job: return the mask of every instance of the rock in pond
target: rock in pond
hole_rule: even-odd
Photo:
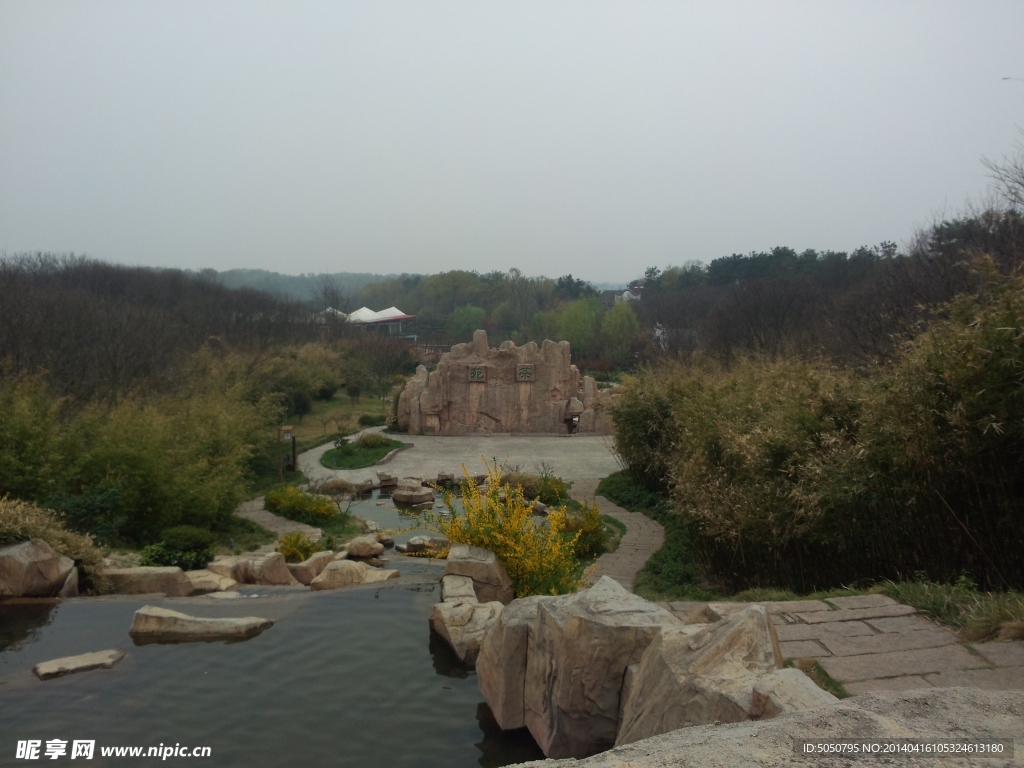
[[[63,589],[74,567],[74,561],[70,558],[59,555],[42,539],[34,539],[0,548],[0,597],[56,597]]]
[[[225,557],[219,557],[207,565],[207,569],[223,576],[231,578],[240,583],[274,586],[297,586],[301,583],[293,577],[282,554],[278,552]]]
[[[77,567],[73,567],[57,596],[61,598],[70,598],[79,596],[79,573]]]
[[[475,597],[468,600],[458,600],[439,603],[435,604],[430,619],[430,626],[454,651],[461,662],[470,666],[475,666],[483,637],[502,611],[503,605],[499,602],[479,603]]]
[[[118,649],[112,649],[56,659],[36,664],[33,668],[34,673],[41,681],[70,674],[97,669],[110,669],[125,657],[126,651]]]
[[[668,611],[629,592],[606,575],[588,590],[538,601],[536,627],[529,632],[524,687],[524,722],[547,757],[584,757],[614,746],[618,728],[622,688],[626,668],[638,662],[651,643],[664,628],[680,626],[679,620]]]
[[[435,497],[434,492],[431,488],[423,486],[409,479],[399,484],[392,494],[392,500],[397,503],[412,504],[419,504],[432,503]]]
[[[506,731],[525,727],[524,698],[529,632],[530,628],[536,630],[539,602],[548,598],[541,596],[533,596],[514,600],[504,608],[481,641],[480,651],[476,664],[478,686],[500,727]],[[446,579],[463,577],[445,576],[442,585]]]
[[[477,547],[468,545],[453,545],[450,550],[444,575],[456,575],[470,577],[473,581],[477,598],[481,603],[497,601],[507,605],[514,597],[513,582],[493,552]]]
[[[347,543],[346,550],[350,557],[374,557],[383,553],[385,547],[378,540],[377,534],[372,533],[355,537]]]
[[[180,641],[227,639],[240,640],[254,637],[272,626],[273,622],[264,618],[255,617],[233,618],[201,618],[170,610],[153,606],[145,606],[135,612],[129,634],[137,641],[157,641],[161,640]]]
[[[207,569],[186,571],[185,574],[191,583],[193,596],[217,592],[234,590],[237,586],[237,582],[233,579],[220,575]]]
[[[112,585],[112,592],[116,594],[151,594],[162,593],[169,597],[189,596],[193,590],[192,583],[180,567],[156,567],[140,566],[135,568],[107,569],[103,572]]]
[[[616,744],[625,744],[685,727],[771,717],[784,711],[803,709],[835,703],[836,698],[818,687],[799,670],[781,670],[782,660],[775,632],[764,606],[753,605],[716,623],[667,628],[650,644],[636,668],[627,677]]]
[[[346,559],[333,561],[311,582],[310,587],[314,590],[323,590],[341,588],[383,581],[401,576],[398,571],[372,568],[361,562]]]
[[[327,567],[327,565],[335,559],[335,553],[332,551],[322,551],[315,553],[305,560],[299,563],[288,563],[287,567],[293,577],[300,583],[307,586]]]

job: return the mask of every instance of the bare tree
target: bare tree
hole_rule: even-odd
[[[983,159],[983,163],[988,170],[990,176],[996,183],[1000,193],[1010,206],[1020,209],[1024,209],[1024,141],[1018,141],[1015,150],[1011,156],[1004,156],[1001,162],[997,162],[987,159]]]

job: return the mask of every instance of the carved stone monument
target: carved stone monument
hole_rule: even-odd
[[[617,396],[606,390],[600,392],[591,376],[581,378],[577,366],[570,364],[570,343],[545,340],[540,347],[532,341],[520,347],[508,340],[496,349],[489,347],[485,330],[476,330],[472,343],[458,344],[442,355],[435,371],[429,373],[422,365],[408,382],[399,399],[397,410],[398,426],[412,434],[457,435],[503,433],[532,433],[565,434],[571,432],[610,434],[612,428],[609,407]]]

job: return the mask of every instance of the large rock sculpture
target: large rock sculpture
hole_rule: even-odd
[[[527,651],[530,628],[536,630],[539,602],[548,599],[539,595],[514,600],[500,613],[482,640],[479,654],[476,663],[478,686],[500,727],[507,730],[525,727],[524,690],[526,675]],[[446,576],[445,580],[457,577]]]
[[[398,426],[412,434],[459,435],[501,433],[567,433],[572,422],[576,431],[603,434],[611,434],[611,422],[608,407],[615,396],[607,392],[599,392],[593,378],[580,376],[579,370],[570,363],[570,343],[545,340],[540,347],[532,341],[520,347],[508,340],[497,349],[489,347],[486,332],[477,329],[471,343],[458,344],[442,355],[435,371],[429,373],[421,365],[400,396],[397,408]]]

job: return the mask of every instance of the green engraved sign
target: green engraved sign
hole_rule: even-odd
[[[483,366],[470,366],[468,369],[468,378],[470,382],[482,382],[486,381],[486,368]]]
[[[516,366],[516,380],[522,382],[532,382],[534,379],[534,364],[520,364]]]

